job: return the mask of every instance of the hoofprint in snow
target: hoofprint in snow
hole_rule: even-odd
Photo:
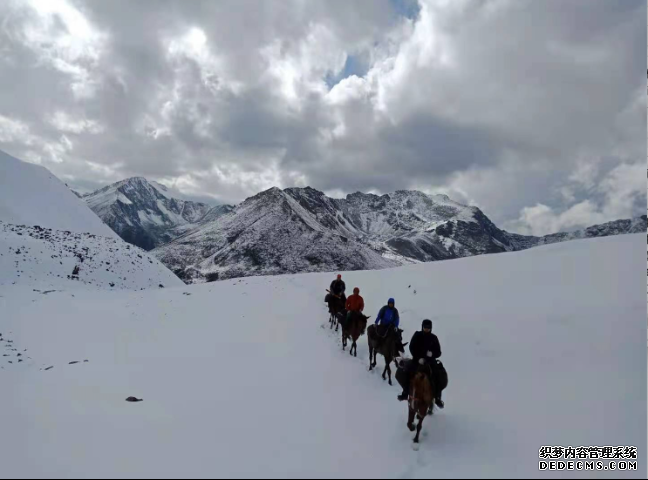
[[[637,446],[638,471],[569,471],[569,478],[646,478],[646,361],[643,277],[644,233],[544,246],[532,250],[342,275],[349,289],[359,285],[373,319],[388,297],[395,297],[407,341],[425,318],[432,318],[449,375],[445,409],[426,419],[419,453],[411,450],[413,434],[406,428],[407,406],[395,400],[399,390],[368,371],[366,336],[360,338],[357,358],[351,358],[330,334],[323,297],[333,275],[324,273],[249,278],[199,285],[143,291],[67,290],[44,295],[25,285],[0,285],[0,333],[13,342],[0,348],[14,355],[26,349],[31,360],[16,363],[16,357],[0,357],[0,406],[2,474],[8,477],[296,477],[406,478],[489,477],[556,478],[556,472],[538,471],[540,446]],[[125,402],[130,395],[145,400],[139,403]]]

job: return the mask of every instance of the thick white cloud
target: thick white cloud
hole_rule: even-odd
[[[455,199],[479,205],[494,221],[516,231],[540,233],[641,213],[646,193],[633,176],[644,163],[646,115],[644,75],[645,1],[568,0],[559,2],[497,0],[423,1],[414,9],[412,0],[305,2],[298,0],[267,1],[122,2],[12,1],[0,3],[0,107],[0,147],[21,158],[46,165],[73,186],[85,191],[130,175],[143,175],[197,197],[235,203],[263,188],[310,185],[338,196],[358,190],[381,193],[406,188],[447,193]]]
[[[627,164],[623,163],[614,168],[595,186],[592,180],[592,174],[590,170],[582,171],[583,175],[579,176],[577,171],[571,179],[577,183],[583,183],[586,188],[594,189],[601,195],[602,199],[599,203],[589,199],[575,203],[563,211],[558,211],[546,205],[539,203],[532,207],[526,207],[522,209],[520,216],[517,220],[509,223],[509,227],[522,233],[540,235],[550,232],[572,230],[608,221],[612,219],[629,218],[646,207],[646,163]]]

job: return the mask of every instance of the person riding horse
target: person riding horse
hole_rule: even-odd
[[[441,350],[439,341],[437,336],[432,333],[432,321],[426,318],[422,323],[422,331],[416,331],[410,342],[410,352],[414,360],[407,363],[402,369],[404,376],[397,373],[396,377],[403,388],[403,393],[397,397],[399,401],[407,400],[409,393],[409,384],[413,375],[418,367],[427,367],[425,370],[435,390],[435,404],[442,409],[445,403],[441,400],[442,389],[446,387],[439,385],[440,381],[440,369],[437,363],[437,359],[441,357]]]
[[[393,298],[389,298],[387,304],[381,308],[377,316],[375,323],[377,326],[377,334],[380,339],[384,339],[392,329],[397,329],[399,325],[400,319],[398,310],[395,307],[395,302]]]
[[[353,288],[353,293],[346,301],[345,307],[347,311],[347,315],[346,317],[347,323],[350,319],[352,314],[362,313],[364,309],[364,302],[363,298],[359,295],[360,291],[358,287]]]
[[[337,279],[332,282],[330,286],[330,292],[334,295],[339,296],[343,303],[346,303],[347,298],[345,294],[346,286],[344,282],[341,278],[342,278],[341,274],[337,274]]]

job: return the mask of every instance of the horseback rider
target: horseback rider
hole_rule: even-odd
[[[407,400],[409,393],[409,384],[412,374],[420,367],[429,366],[425,369],[432,383],[435,386],[435,404],[442,409],[445,403],[441,400],[441,389],[436,386],[439,383],[432,380],[438,377],[437,372],[437,364],[436,360],[441,357],[441,350],[439,341],[437,336],[432,333],[432,321],[426,318],[422,323],[422,330],[415,332],[410,342],[409,348],[412,355],[413,359],[405,369],[406,374],[402,382],[399,380],[403,388],[403,393],[397,397],[399,401]]]
[[[380,338],[385,337],[389,327],[398,328],[400,319],[398,310],[395,307],[395,302],[393,298],[389,298],[387,305],[381,308],[377,316],[375,323],[378,326],[377,331]]]
[[[360,291],[358,287],[353,288],[353,293],[346,301],[345,308],[347,311],[347,317],[346,315],[347,322],[349,321],[352,313],[359,313],[363,312],[364,308],[364,302],[363,298],[359,295]]]
[[[345,293],[346,287],[341,275],[342,274],[338,274],[337,279],[332,282],[330,286],[330,292],[334,295],[338,296],[345,304],[346,301],[346,297]]]

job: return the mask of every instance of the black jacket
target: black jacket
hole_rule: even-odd
[[[421,331],[417,331],[413,336],[410,343],[409,348],[413,358],[414,362],[418,363],[420,358],[424,358],[428,361],[439,358],[441,355],[441,350],[438,338],[435,334],[431,333],[427,334]],[[430,359],[427,355],[428,350],[432,352],[432,356]]]
[[[330,287],[330,291],[335,294],[339,296],[343,295],[345,292],[346,287],[344,281],[335,279],[331,284]]]

